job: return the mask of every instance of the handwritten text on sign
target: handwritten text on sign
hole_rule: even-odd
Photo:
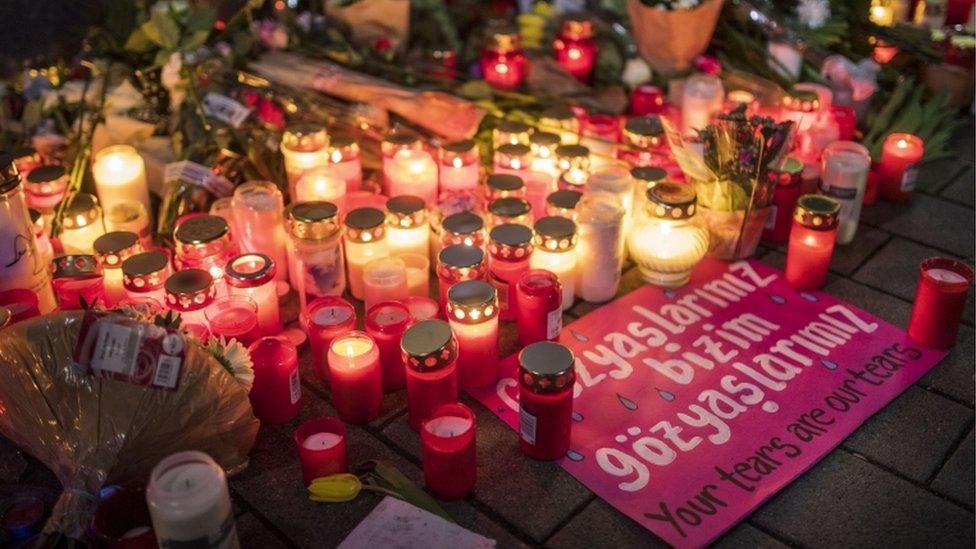
[[[577,356],[572,447],[561,465],[601,497],[667,541],[678,546],[702,546],[720,535],[825,455],[856,428],[941,360],[946,353],[919,347],[908,340],[901,330],[821,292],[796,292],[783,281],[780,273],[757,262],[724,263],[708,260],[697,268],[690,284],[675,291],[645,286],[565,327],[561,339]],[[515,356],[503,362],[503,377],[496,386],[472,393],[515,429],[518,423],[518,392]]]

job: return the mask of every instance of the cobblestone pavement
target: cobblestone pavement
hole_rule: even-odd
[[[974,373],[973,296],[971,291],[958,344],[946,360],[850,436],[842,445],[716,543],[722,547],[841,546],[905,546],[974,547]],[[901,327],[907,325],[920,258],[944,254],[974,261],[974,129],[971,123],[955,139],[959,157],[924,165],[914,199],[907,205],[882,203],[865,208],[855,243],[837,250],[826,291]],[[622,547],[665,545],[660,540],[598,498],[557,465],[531,461],[520,454],[515,433],[474,400],[463,394],[461,400],[477,411],[479,476],[476,491],[464,500],[443,505],[462,526],[498,540],[499,546]],[[377,505],[379,497],[365,493],[352,503],[337,505],[313,504],[306,499],[291,433],[300,421],[312,416],[333,415],[328,391],[316,377],[306,351],[302,364],[304,400],[301,416],[290,424],[262,427],[247,471],[230,480],[240,536],[246,547],[333,547]],[[378,458],[391,462],[414,481],[422,483],[418,438],[407,424],[403,392],[386,396],[381,417],[368,425],[349,429],[349,451],[352,462]],[[52,474],[30,458],[17,484],[0,484],[0,498],[16,490],[32,489],[55,495],[59,488]],[[783,247],[763,247],[758,255],[763,262],[781,268],[785,258]],[[620,296],[642,284],[633,266],[624,273]],[[566,324],[596,308],[580,302],[563,318]],[[503,355],[514,350],[514,329],[503,327]]]

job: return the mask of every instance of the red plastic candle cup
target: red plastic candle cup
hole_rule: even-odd
[[[405,386],[405,370],[400,345],[400,341],[403,334],[412,320],[408,306],[396,301],[385,301],[372,306],[366,314],[365,324],[366,332],[375,342],[379,350],[382,374],[383,392],[389,392],[401,389]]]
[[[562,325],[562,286],[557,276],[549,271],[537,269],[528,271],[521,276],[516,284],[515,298],[516,302],[516,321],[520,347],[542,341],[554,341],[558,340]]]
[[[364,424],[378,417],[381,411],[383,394],[382,374],[379,349],[375,341],[366,333],[359,331],[352,331],[337,336],[332,342],[329,349],[328,358],[333,404],[339,416],[343,421],[354,424]]]
[[[406,381],[409,424],[414,430],[419,430],[423,421],[429,418],[439,406],[457,402],[458,383],[457,366],[458,345],[448,323],[441,320],[433,319],[413,324],[405,333],[401,341],[401,347],[406,367]]]
[[[868,173],[863,201],[863,205],[870,205],[875,203],[879,195],[880,181],[880,169],[879,164],[873,162]]]
[[[466,496],[474,487],[476,480],[476,433],[475,414],[466,406],[459,403],[441,405],[432,413],[431,417],[423,422],[420,430],[421,438],[421,453],[426,487],[436,496],[443,500],[458,500]]]
[[[589,82],[596,58],[598,49],[594,36],[594,31],[592,22],[585,20],[576,20],[571,19],[563,21],[559,32],[553,43],[553,48],[557,63],[570,74],[582,82]]]
[[[93,518],[90,532],[98,547],[113,549],[155,549],[158,545],[152,525],[144,488],[125,488],[120,489],[100,502]]]
[[[263,337],[252,344],[248,349],[253,363],[254,381],[249,395],[255,417],[265,423],[275,424],[288,422],[295,418],[300,410],[301,390],[296,347],[282,337]]]
[[[829,197],[817,195],[804,195],[798,199],[788,246],[785,273],[786,280],[795,288],[805,290],[821,288],[826,281],[830,262],[835,244],[839,219],[840,205]]]
[[[947,258],[929,258],[920,263],[920,276],[907,333],[911,339],[927,347],[940,348],[951,348],[956,342],[959,324],[970,287],[973,283],[974,273],[970,266],[958,260]]]
[[[0,307],[5,307],[10,314],[10,324],[31,318],[40,314],[39,309],[39,302],[37,294],[31,290],[24,288],[17,288],[0,292]]]
[[[519,36],[514,33],[497,33],[492,36],[491,42],[482,50],[480,57],[480,65],[484,80],[493,87],[505,90],[513,90],[519,87],[525,78],[527,65],[527,59],[521,46]]]
[[[192,324],[199,325],[209,331],[209,324],[206,318],[206,309],[214,300],[216,296],[216,289],[213,277],[208,271],[200,269],[184,269],[174,273],[167,278],[165,284],[165,304],[168,309],[179,314],[184,326]]]
[[[348,472],[348,459],[346,439],[346,429],[343,423],[335,418],[314,418],[304,422],[295,430],[294,437],[299,455],[303,479],[307,486],[317,478]]]
[[[439,313],[439,306],[437,301],[429,297],[423,296],[410,296],[404,302],[410,313],[412,322],[419,322],[425,320],[434,319],[438,317]]]
[[[838,126],[839,132],[839,140],[845,141],[849,141],[854,139],[857,127],[857,116],[853,107],[848,105],[839,105],[831,104],[830,111],[834,118]]]
[[[630,114],[633,116],[646,116],[652,114],[660,114],[666,109],[664,94],[661,88],[655,85],[649,84],[640,84],[632,90],[630,100]]]
[[[462,244],[446,246],[438,255],[437,273],[439,281],[439,289],[440,305],[443,311],[446,307],[448,290],[453,285],[462,281],[469,280],[484,279],[488,269],[484,251],[479,247]]]
[[[102,277],[101,270],[94,256],[90,255],[65,255],[54,258],[52,281],[54,292],[61,310],[74,310],[83,309],[85,304],[91,305],[97,302],[101,305],[105,304],[104,282]]]
[[[914,188],[917,176],[918,166],[924,155],[924,144],[921,138],[907,133],[892,133],[885,139],[879,164],[880,186],[880,196],[886,200],[899,201],[905,201],[909,199]]]
[[[788,158],[781,167],[768,170],[767,175],[775,185],[773,193],[773,210],[767,219],[762,238],[774,242],[786,242],[789,236],[796,203],[801,194],[801,183],[804,164],[795,158]]]
[[[233,338],[245,345],[251,345],[258,337],[258,308],[254,301],[248,297],[241,295],[232,295],[218,298],[204,311],[211,332],[229,339]]]
[[[482,280],[473,280],[456,283],[448,292],[447,317],[458,343],[458,359],[457,363],[459,384],[465,388],[481,387],[494,383],[498,377],[498,364],[499,360],[498,339],[499,327],[497,294],[493,286]]]
[[[313,365],[322,381],[329,386],[329,369],[327,359],[331,343],[338,335],[349,332],[355,329],[356,321],[356,314],[353,305],[341,297],[333,296],[326,296],[315,299],[309,304],[307,317],[303,319],[309,339]]]
[[[529,270],[529,260],[533,249],[532,244],[533,230],[525,225],[517,224],[502,224],[492,229],[489,236],[488,252],[490,257],[488,281],[495,287],[498,296],[499,310],[499,319],[504,320],[515,320],[515,286],[520,276]]]
[[[571,440],[574,383],[575,377],[573,353],[563,345],[550,342],[539,342],[526,347],[519,354],[520,448],[525,455],[538,460],[554,460],[563,457],[569,449]]]

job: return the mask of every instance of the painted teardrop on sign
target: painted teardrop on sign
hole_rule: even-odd
[[[506,407],[502,406],[498,406],[497,410],[499,414],[500,413],[504,412],[508,409]]]
[[[826,359],[821,359],[821,363],[828,369],[831,370],[835,370],[839,367],[836,363]]]
[[[619,393],[616,393],[618,400],[623,407],[631,411],[634,411],[638,409],[638,404],[628,398],[623,396]]]
[[[661,398],[667,402],[671,402],[675,400],[676,396],[672,393],[668,391],[657,388],[655,388]]]
[[[772,301],[778,304],[784,304],[788,301],[783,297],[776,294],[768,293],[767,294],[768,298]]]
[[[582,334],[571,328],[570,327],[570,332],[573,337],[578,341],[581,342],[586,342],[590,341],[588,337]]]
[[[583,461],[584,457],[583,455],[571,449],[566,451],[566,457],[575,462],[579,462]]]
[[[818,302],[819,298],[815,295],[807,292],[800,292],[801,297],[802,297],[808,301],[813,302]]]
[[[584,419],[583,415],[576,411],[573,411],[572,416],[573,421],[579,422],[583,420]]]

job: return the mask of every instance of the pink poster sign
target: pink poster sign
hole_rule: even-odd
[[[780,272],[754,261],[727,263],[707,260],[697,268],[689,285],[672,291],[646,285],[563,328],[561,339],[577,356],[572,447],[560,464],[595,493],[675,547],[705,546],[740,521],[766,500],[816,463],[863,423],[939,362],[947,353],[912,344],[902,330],[822,292],[796,292],[784,280]],[[472,393],[517,431],[519,422],[515,356],[503,361],[503,375],[497,385]]]

